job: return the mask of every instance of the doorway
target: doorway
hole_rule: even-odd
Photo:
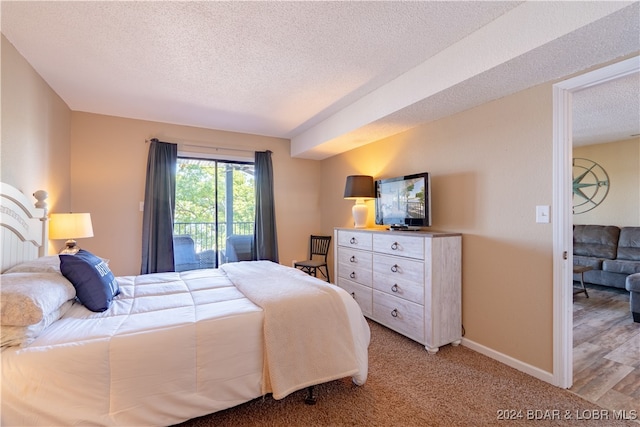
[[[636,73],[640,73],[640,57],[635,57],[558,83],[553,86],[553,204],[552,208],[553,228],[553,357],[553,384],[563,388],[570,388],[573,382],[573,310],[572,267],[573,263],[572,246],[573,242],[572,233],[572,154],[573,149],[572,136],[572,93]]]

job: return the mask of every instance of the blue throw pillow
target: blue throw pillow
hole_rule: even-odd
[[[120,291],[116,279],[105,261],[89,252],[81,249],[75,255],[59,255],[60,259],[60,267],[62,274],[75,286],[77,299],[90,310],[96,312],[101,312],[108,309],[114,296],[118,295]]]

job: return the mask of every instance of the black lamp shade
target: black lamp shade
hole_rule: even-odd
[[[373,176],[359,175],[347,176],[344,194],[344,198],[348,199],[369,198],[375,198],[373,180]]]

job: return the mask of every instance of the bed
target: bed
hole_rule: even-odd
[[[220,268],[169,273],[116,277],[117,293],[104,311],[92,311],[77,300],[76,284],[70,284],[62,271],[58,256],[47,256],[46,207],[42,193],[36,208],[16,189],[3,183],[1,188],[2,288],[2,425],[170,425],[228,408],[270,393],[277,400],[295,391],[333,380],[350,377],[355,384],[362,385],[367,380],[369,328],[358,306],[349,294],[338,288],[295,269],[267,261],[250,261],[226,264]],[[27,296],[8,295],[12,289],[26,289]]]

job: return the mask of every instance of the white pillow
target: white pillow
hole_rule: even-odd
[[[0,325],[0,348],[15,346],[26,346],[35,340],[40,334],[44,330],[53,323],[62,317],[67,310],[73,305],[73,301],[67,301],[60,307],[44,317],[39,323],[27,326],[10,326]]]
[[[56,273],[60,273],[60,260],[58,255],[53,256],[46,256],[22,263],[8,269],[4,274],[23,272],[32,273],[45,272]]]
[[[38,324],[47,316],[57,310],[66,302],[74,298],[76,294],[75,289],[71,283],[61,273],[11,273],[1,275],[0,304],[0,321],[1,325],[20,326],[26,326]]]

